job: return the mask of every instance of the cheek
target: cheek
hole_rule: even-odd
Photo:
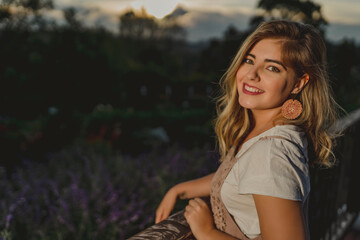
[[[287,88],[285,83],[281,81],[273,81],[272,84],[269,84],[268,87],[274,92],[282,93],[285,92],[286,88]]]
[[[278,86],[281,88],[281,92],[284,94],[290,94],[290,93],[292,89],[292,82],[290,80],[286,80],[281,86],[282,87]]]
[[[242,81],[238,78],[236,78],[236,86],[238,93],[240,93],[242,88]]]
[[[290,94],[291,90],[291,86],[290,82],[287,81],[282,79],[281,81],[272,81],[272,84],[268,84],[268,89],[272,89],[270,91],[277,95],[281,96],[283,98],[287,98]]]
[[[236,79],[237,85],[239,88],[243,80],[245,75],[245,71],[243,69],[239,69],[236,74]]]

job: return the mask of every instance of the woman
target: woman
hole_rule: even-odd
[[[191,181],[178,184],[168,191],[156,211],[156,223],[168,217],[174,206],[177,198],[190,199],[184,215],[196,239],[293,239],[310,239],[307,220],[307,206],[310,189],[309,165],[316,164],[328,167],[332,165],[332,136],[329,130],[336,118],[335,103],[330,93],[326,65],[326,50],[324,42],[316,29],[310,25],[294,22],[280,20],[267,22],[259,26],[245,41],[222,79],[223,96],[218,100],[218,115],[215,128],[217,134],[222,163],[216,173]],[[212,212],[205,202],[199,197],[210,196]]]

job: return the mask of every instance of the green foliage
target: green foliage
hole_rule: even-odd
[[[5,240],[12,240],[11,234],[8,230],[4,229],[6,230],[2,230],[0,233],[0,237]]]
[[[152,40],[121,38],[102,29],[94,29],[84,28],[76,19],[76,14],[70,9],[66,9],[66,14],[69,25],[43,31],[20,31],[16,28],[2,28],[0,34],[0,48],[3,60],[0,65],[1,93],[1,101],[0,106],[2,114],[31,119],[45,113],[49,107],[54,106],[62,110],[88,112],[100,103],[124,107],[136,105],[140,87],[145,84],[149,89],[150,93],[147,103],[151,108],[159,102],[165,87],[173,82],[185,80],[196,65],[187,65],[185,59],[196,59],[193,53],[182,53],[183,43],[165,39]]]
[[[317,4],[312,1],[308,0],[260,0],[256,7],[263,11],[258,15],[254,16],[251,21],[251,25],[257,26],[261,21],[271,19],[286,19],[290,20],[303,22],[314,26],[320,30],[324,32],[324,26],[326,26],[327,22],[322,14],[321,9],[321,5]]]
[[[188,146],[200,146],[204,143],[212,142],[214,134],[212,130],[212,117],[207,109],[192,109],[184,110],[173,108],[164,108],[148,110],[140,110],[126,109],[128,110],[114,109],[111,105],[106,106],[100,105],[89,115],[86,115],[83,121],[82,132],[84,138],[88,139],[89,142],[107,142],[116,149],[121,151],[135,154],[140,150],[151,149],[162,143],[184,142]]]

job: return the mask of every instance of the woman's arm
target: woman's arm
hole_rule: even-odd
[[[253,194],[253,196],[258,214],[262,238],[265,240],[285,240],[289,239],[296,240],[305,240],[306,238],[305,222],[302,216],[301,205],[300,201],[289,200],[280,198],[261,195]]]
[[[204,177],[189,181],[178,184],[171,188],[165,195],[159,206],[156,211],[155,224],[165,219],[169,216],[175,205],[177,198],[184,199],[188,199],[198,197],[210,196],[210,186],[214,173],[211,174]]]

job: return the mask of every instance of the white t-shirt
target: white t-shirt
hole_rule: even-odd
[[[254,238],[260,235],[260,230],[259,221],[254,201],[252,194],[257,194],[270,196],[299,201],[303,203],[303,213],[307,222],[307,207],[305,206],[310,190],[310,180],[308,163],[307,142],[305,134],[300,127],[292,125],[278,125],[245,142],[235,157],[238,159],[226,178],[221,189],[221,197],[225,206],[234,219],[237,224],[245,235],[250,238]]]

